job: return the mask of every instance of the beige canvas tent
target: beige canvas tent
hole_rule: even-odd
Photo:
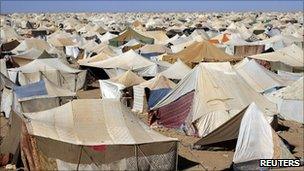
[[[23,161],[29,170],[43,170],[47,169],[54,170],[147,170],[176,170],[177,158],[177,139],[167,137],[156,132],[143,123],[140,119],[133,115],[129,109],[116,100],[103,99],[99,100],[88,99],[84,100],[75,100],[62,106],[45,111],[34,113],[27,113],[23,115],[27,117],[26,126],[26,130],[23,130],[23,137],[21,141],[21,149],[24,155]]]
[[[178,58],[188,65],[191,66],[196,63],[203,62],[201,61],[208,62],[219,62],[232,61],[236,61],[240,60],[240,58],[233,56],[231,56],[225,53],[219,49],[215,46],[205,41],[201,42],[196,42],[187,47],[183,50],[175,54],[163,56],[163,58],[162,59],[171,63],[174,63]]]

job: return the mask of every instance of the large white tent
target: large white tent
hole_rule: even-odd
[[[185,127],[188,134],[197,134],[200,136],[205,136],[224,123],[251,103],[254,102],[264,111],[270,116],[276,113],[277,111],[276,105],[268,100],[253,89],[238,75],[228,62],[222,62],[220,63],[201,63],[192,70],[189,74],[185,76],[171,92],[152,108],[150,114],[151,120],[156,119],[157,123],[167,127],[176,128]]]
[[[115,57],[110,58],[99,62],[95,62],[84,64],[81,65],[92,67],[103,68],[107,73],[110,77],[116,76],[128,70],[131,70],[141,76],[154,76],[158,73],[158,69],[157,64],[143,57],[137,53],[132,50],[128,51]]]
[[[102,99],[103,100],[93,99],[84,99],[80,100],[75,100],[59,107],[40,112],[23,114],[29,120],[25,123],[28,133],[32,136],[30,140],[38,143],[33,144],[29,143],[21,149],[24,153],[25,160],[30,161],[35,164],[29,166],[31,170],[35,168],[45,169],[49,167],[53,170],[79,170],[101,170],[105,169],[126,170],[144,170],[148,169],[157,170],[175,170],[177,158],[177,139],[167,137],[156,132],[143,123],[140,119],[133,115],[129,109],[116,100]],[[38,156],[31,154],[35,152],[39,154]],[[27,147],[35,150],[28,151]],[[23,138],[21,143],[26,144]],[[46,164],[39,163],[43,160]],[[49,165],[53,162],[56,164]]]

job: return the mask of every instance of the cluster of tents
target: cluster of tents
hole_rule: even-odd
[[[127,19],[117,14],[16,14],[1,16],[1,23],[0,96],[1,100],[0,111],[8,120],[8,131],[0,145],[0,165],[4,166],[10,163],[32,170],[151,170],[177,170],[178,139],[165,136],[152,129],[155,125],[182,131],[189,136],[196,136],[202,138],[193,145],[198,149],[213,149],[210,147],[231,147],[235,149],[233,160],[233,168],[246,170],[259,169],[259,159],[291,159],[295,158],[275,131],[278,119],[287,120],[303,124],[303,73],[304,69],[303,52],[303,22],[298,13],[292,13],[293,19],[287,14],[280,14],[279,18],[267,13],[222,13],[217,16],[195,13],[189,17],[185,14],[165,14],[144,14],[140,16],[131,13]],[[95,83],[99,83],[100,99],[81,99],[76,95],[80,91],[85,91]],[[148,125],[137,117],[138,112],[148,116]],[[212,18],[217,22],[210,22]]]

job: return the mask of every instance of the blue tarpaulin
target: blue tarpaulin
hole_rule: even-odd
[[[45,86],[45,82],[42,80],[36,83],[26,85],[22,86],[16,86],[14,87],[14,91],[19,99],[28,97],[37,96],[46,95],[48,94]]]
[[[162,89],[151,90],[150,92],[150,95],[148,100],[148,104],[149,108],[151,108],[155,105],[165,96],[169,93],[171,89],[169,88],[164,88]]]

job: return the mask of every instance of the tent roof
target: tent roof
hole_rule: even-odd
[[[147,44],[145,45],[138,50],[142,51],[140,52],[145,54],[146,53],[171,53],[171,49],[163,45],[157,44]]]
[[[31,59],[37,59],[42,53],[42,51],[38,50],[36,48],[32,48],[28,50],[23,52],[16,55],[11,56],[14,58],[18,58]]]
[[[150,37],[154,39],[156,41],[153,43],[158,44],[162,44],[162,43],[167,41],[170,39],[167,36],[165,31],[141,31],[143,32],[139,31],[139,33],[147,37]]]
[[[30,120],[26,124],[29,134],[78,145],[121,145],[144,144],[158,142],[164,142],[177,141],[177,139],[167,137],[158,133],[146,125],[138,118],[125,106],[120,101],[107,99],[79,99],[49,110],[40,112],[23,114]],[[66,115],[61,115],[63,110]]]
[[[143,78],[134,73],[130,70],[127,71],[123,74],[116,77],[109,79],[112,81],[116,83],[118,83],[124,85],[126,87],[128,87],[139,84],[145,81]]]
[[[263,92],[267,90],[275,87],[279,87],[286,86],[292,83],[293,81],[280,76],[268,70],[262,66],[257,63],[254,59],[250,60],[246,57],[245,59],[236,65],[234,67],[239,75],[255,90],[258,92]]]
[[[27,64],[22,66],[18,68],[13,68],[9,70],[17,72],[19,71],[25,73],[31,73],[40,71],[53,70],[57,70],[69,73],[77,73],[81,72],[81,70],[75,69],[65,64],[58,58],[47,58],[43,59],[36,59]]]
[[[104,35],[100,36],[99,37],[100,41],[103,42],[107,42],[107,41],[116,37],[118,36],[109,32],[106,32]]]
[[[185,77],[191,70],[191,68],[189,67],[180,60],[178,59],[177,61],[166,70],[162,72],[161,73],[161,74],[170,79],[179,79],[179,80]]]
[[[49,44],[45,41],[41,39],[33,38],[28,38],[24,40],[16,47],[16,48],[12,50],[12,52],[18,54],[18,53],[26,51],[31,49],[34,48],[38,50],[42,50],[40,51],[46,50],[50,50],[51,48]]]
[[[268,61],[275,62],[281,62],[287,65],[294,67],[304,67],[303,52],[303,50],[299,47],[293,44],[293,45],[280,49],[274,52],[266,53],[259,54],[250,56],[248,57],[250,58]]]
[[[140,34],[134,30],[130,28],[127,28],[126,31],[125,31],[117,37],[113,38],[109,40],[110,45],[117,46],[119,46],[132,39],[135,39],[143,43],[148,44],[152,44],[154,43],[154,39],[149,37],[144,36]]]
[[[303,77],[298,80],[290,85],[275,92],[274,91],[274,96],[281,97],[282,99],[289,100],[304,100],[303,83]]]
[[[94,62],[86,64],[82,64],[82,65],[100,68],[119,68],[127,70],[131,69],[132,70],[147,67],[156,65],[156,64],[149,60],[143,57],[135,52],[132,49],[122,54],[115,57],[104,60],[105,61]]]
[[[1,27],[0,33],[1,37],[0,39],[0,43],[6,43],[16,40],[20,40],[21,38],[14,29],[14,28],[7,26],[3,26],[5,27]]]
[[[159,74],[154,77],[154,78],[144,82],[138,85],[141,86],[146,87],[152,90],[156,89],[167,88],[173,88],[177,85],[176,84],[167,78],[164,75],[160,74]]]
[[[163,60],[170,61],[176,61],[178,57],[180,59],[185,63],[188,64],[194,63],[198,63],[202,61],[209,62],[218,62],[231,61],[240,60],[240,58],[233,56],[231,56],[227,54],[213,45],[205,41],[201,42],[195,42],[181,51],[175,54],[163,56]]]
[[[205,115],[206,115],[212,112],[221,111],[239,111],[243,109],[248,105],[253,102],[255,103],[269,114],[271,115],[277,112],[276,105],[268,100],[263,96],[252,89],[236,72],[231,66],[228,62],[222,62],[220,63],[201,63],[195,67],[192,71],[185,76],[172,91],[157,104],[153,108],[153,110],[160,108],[173,102],[179,99],[179,98],[192,91],[194,91],[195,95],[193,103],[192,117],[192,122],[193,122]]]
[[[76,96],[76,93],[72,92],[69,90],[58,87],[58,86],[50,81],[46,78],[43,78],[43,79],[36,83],[34,83],[22,86],[15,86],[14,89],[15,92],[19,101],[25,101],[33,99],[43,98],[62,97],[71,97]]]

